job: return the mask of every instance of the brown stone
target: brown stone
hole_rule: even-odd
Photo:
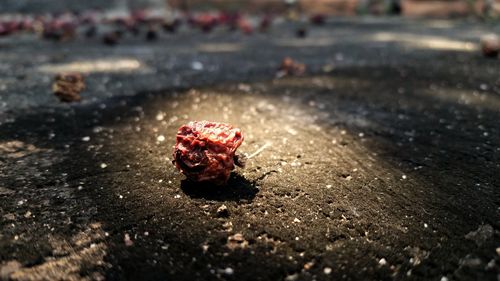
[[[282,62],[277,72],[276,76],[279,78],[285,76],[299,76],[304,74],[306,69],[306,68],[305,64],[300,63],[296,61],[289,57],[285,57]]]
[[[56,96],[63,102],[73,102],[81,100],[80,93],[85,87],[84,80],[83,76],[79,73],[63,73],[57,75],[52,86],[53,91]]]

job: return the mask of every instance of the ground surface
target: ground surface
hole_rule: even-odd
[[[247,37],[222,31],[204,35],[184,30],[178,35],[162,35],[158,42],[146,43],[140,38],[127,38],[117,47],[105,47],[96,39],[62,43],[43,42],[29,36],[0,38],[0,279],[25,280],[212,280],[498,280],[500,257],[500,124],[500,60],[483,59],[476,50],[478,37],[493,26],[466,22],[421,22],[365,19],[361,20],[338,20],[310,31],[308,38],[296,39],[292,27],[281,24],[268,33]],[[243,129],[246,139],[239,151],[251,153],[264,145],[270,145],[243,169],[237,169],[226,188],[199,186],[186,182],[170,162],[176,129],[187,121],[201,119],[229,122]],[[87,85],[81,104],[61,104],[50,92],[53,72],[69,69],[87,70]],[[285,55],[308,64],[308,76],[273,80],[275,70]],[[219,216],[216,210],[224,204],[228,209],[228,216]]]

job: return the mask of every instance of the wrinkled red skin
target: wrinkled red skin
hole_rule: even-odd
[[[205,121],[194,121],[180,127],[177,134],[173,155],[173,164],[190,180],[196,182],[209,182],[218,185],[224,185],[228,180],[235,165],[234,160],[236,150],[240,146],[244,139],[240,129],[227,124]]]

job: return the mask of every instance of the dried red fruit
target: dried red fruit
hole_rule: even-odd
[[[218,19],[216,16],[207,13],[203,13],[196,16],[193,20],[194,25],[199,27],[203,32],[208,33],[210,32],[219,24]]]
[[[326,18],[327,17],[323,14],[315,14],[310,17],[310,22],[315,25],[321,25],[325,24]]]
[[[243,18],[241,18],[238,23],[240,29],[243,34],[247,35],[251,35],[253,32],[253,28],[249,21]]]
[[[193,121],[179,128],[176,139],[176,143],[173,154],[173,164],[190,180],[197,182],[210,182],[219,185],[225,184],[228,180],[235,164],[242,166],[241,162],[235,154],[236,150],[240,146],[244,139],[240,129],[227,124],[205,121]]]
[[[79,101],[81,98],[80,93],[85,87],[84,80],[83,76],[79,73],[64,73],[62,74],[58,74],[55,78],[54,82],[52,86],[54,94],[63,102],[70,102]]]
[[[270,27],[271,26],[273,21],[273,17],[270,15],[264,15],[261,19],[259,24],[259,28],[260,32],[267,32]]]
[[[288,75],[293,75],[297,76],[305,74],[306,66],[303,64],[295,61],[289,57],[285,57],[287,58],[284,58],[279,68],[277,73],[277,77],[282,77]]]

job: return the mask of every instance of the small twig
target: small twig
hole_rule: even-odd
[[[250,155],[247,155],[246,153],[243,155],[236,154],[234,157],[234,162],[236,166],[243,168],[245,167],[246,163],[247,160],[256,156],[259,154],[269,146],[272,144],[270,143],[266,143],[256,151]]]
[[[271,143],[267,143],[265,144],[256,151],[250,155],[246,156],[246,159],[250,159],[256,156],[266,149],[268,147],[272,144]]]

